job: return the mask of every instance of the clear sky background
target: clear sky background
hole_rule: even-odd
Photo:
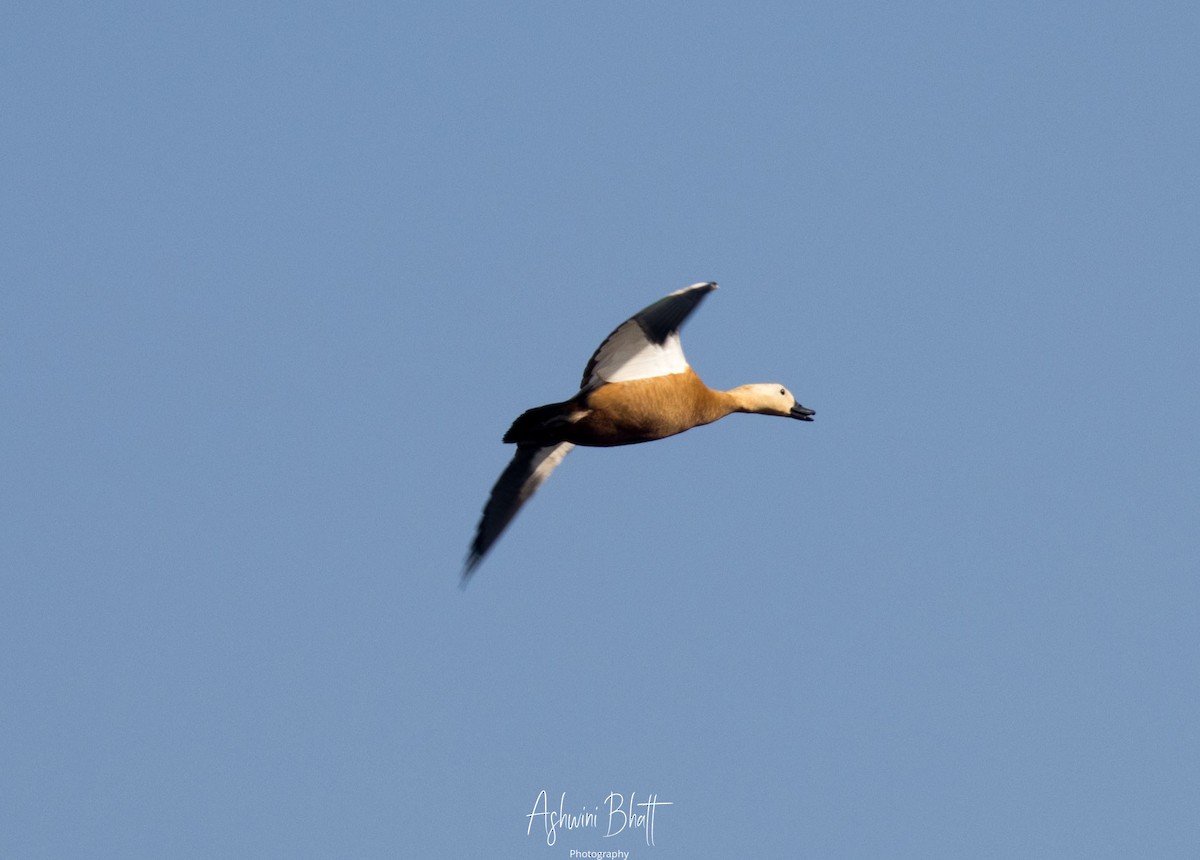
[[[0,446],[0,856],[7,858],[565,858],[573,851],[627,850],[633,858],[1200,857],[1200,399],[1200,7],[1193,3],[844,4],[14,3],[0,15]],[[511,454],[499,437],[522,409],[572,395],[586,359],[612,327],[666,293],[702,279],[721,283],[683,330],[688,358],[710,386],[778,380],[819,413],[814,424],[744,415],[653,445],[572,452],[461,592],[458,573],[486,494]],[[640,830],[606,838],[608,793],[659,798],[653,848]],[[540,791],[600,820],[548,841],[532,811]]]

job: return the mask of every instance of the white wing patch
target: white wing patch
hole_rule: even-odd
[[[561,463],[569,451],[576,447],[571,443],[564,442],[556,445],[539,449],[533,460],[533,467],[531,475],[522,490],[523,499],[527,499],[549,476],[554,469]]]
[[[707,294],[718,287],[714,282],[701,282],[671,293],[643,309],[614,330],[601,344],[589,361],[584,371],[580,389],[590,389],[606,383],[644,379],[687,372],[689,367],[680,344],[679,328]]]
[[[637,321],[629,320],[620,326],[597,351],[586,387],[611,382],[618,382],[649,378],[685,372],[689,366],[682,349],[679,334],[673,331],[661,345],[649,341]]]

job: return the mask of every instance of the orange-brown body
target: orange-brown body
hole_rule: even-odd
[[[697,426],[710,423],[739,410],[739,402],[731,393],[709,389],[692,370],[659,377],[604,384],[594,390],[581,392],[569,401],[532,408],[518,418],[504,437],[505,442],[545,445],[566,442],[584,446],[607,447],[652,441],[680,433]]]

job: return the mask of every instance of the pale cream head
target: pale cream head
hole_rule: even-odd
[[[813,411],[801,406],[786,387],[776,383],[758,383],[740,386],[727,392],[734,397],[739,411],[795,418],[801,420],[812,420]]]

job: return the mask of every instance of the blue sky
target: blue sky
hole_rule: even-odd
[[[633,857],[1193,857],[1200,853],[1200,693],[1198,678],[1200,200],[1200,13],[1190,4],[581,4],[49,3],[10,5],[0,28],[0,262],[1,536],[0,855],[16,858],[570,857],[569,851],[627,851]],[[819,413],[813,424],[742,415],[653,445],[572,453],[460,592],[459,570],[486,494],[510,455],[499,436],[522,409],[572,395],[589,354],[614,326],[661,295],[702,279],[721,283],[683,330],[688,358],[710,386],[778,380]],[[641,831],[605,836],[609,793],[660,800],[652,847]],[[547,837],[529,817],[540,792],[598,823]]]

